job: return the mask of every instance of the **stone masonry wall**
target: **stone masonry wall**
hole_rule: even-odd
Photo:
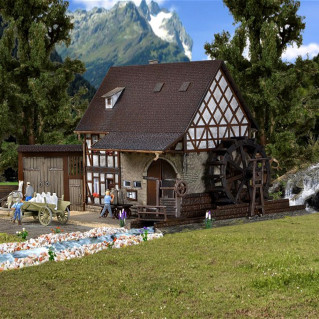
[[[208,156],[206,152],[201,152],[199,153],[187,153],[183,158],[183,172],[181,175],[181,179],[187,183],[188,187],[188,194],[195,193],[201,193],[205,192],[205,186],[202,178],[204,171],[204,166]]]
[[[143,179],[143,176],[147,176],[147,171],[149,166],[155,158],[155,153],[125,153],[120,153],[121,179],[121,187],[124,191],[123,181],[130,181],[132,186],[127,189],[137,190],[137,202],[133,201],[130,203],[135,204],[141,204],[145,205],[147,201],[147,180]],[[187,155],[177,154],[170,154],[160,155],[159,158],[166,160],[172,165],[177,174],[177,178],[184,180],[188,186],[188,193],[201,193],[205,191],[204,184],[202,178],[204,170],[204,164],[207,158],[207,153],[188,153]],[[133,188],[133,181],[141,181],[141,188]]]

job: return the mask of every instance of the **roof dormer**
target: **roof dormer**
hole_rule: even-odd
[[[102,94],[102,98],[105,98],[105,108],[108,109],[112,109],[116,103],[121,94],[125,88],[126,87],[118,87],[114,89],[103,95]]]

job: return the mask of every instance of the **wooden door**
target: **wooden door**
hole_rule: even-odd
[[[23,167],[24,179],[23,194],[25,193],[26,185],[27,182],[30,182],[32,187],[33,187],[35,192],[40,192],[40,194],[43,190],[42,175],[42,165],[44,158],[42,157],[24,157],[23,160]]]
[[[157,161],[153,161],[149,167],[148,169],[147,176],[151,178],[154,178],[154,180],[147,180],[147,205],[156,205],[157,201],[156,179],[160,180],[161,178],[161,161],[159,158]]]
[[[60,199],[63,194],[64,196],[64,190],[63,167],[63,158],[49,157],[44,159],[43,165],[44,181],[44,190],[45,192],[56,193]]]
[[[173,168],[167,161],[160,159],[156,160],[158,161],[153,161],[149,167],[148,169],[147,176],[150,178],[154,178],[154,180],[147,179],[147,204],[150,205],[156,205],[157,201],[157,196],[160,196],[157,193],[156,179],[160,180],[160,181],[164,180],[171,179],[171,180],[176,178],[176,174]]]
[[[71,206],[71,210],[81,211],[83,210],[82,199],[82,179],[70,179],[69,182],[69,189]]]

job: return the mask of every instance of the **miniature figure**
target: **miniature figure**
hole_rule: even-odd
[[[23,224],[21,222],[21,207],[23,204],[24,203],[22,199],[19,200],[19,201],[14,204],[11,208],[13,209],[11,210],[15,209],[13,220],[12,222],[15,223],[15,221],[18,217],[18,225],[19,225]]]
[[[31,182],[27,182],[27,184],[25,196],[25,200],[28,201],[32,198],[34,194],[34,190],[30,183]]]
[[[113,204],[114,196],[112,193],[111,195],[109,190],[108,189],[105,193],[104,202],[104,207],[101,213],[100,218],[103,217],[106,211],[107,208],[109,216],[110,217],[115,218],[112,213],[111,204],[112,202]],[[108,216],[107,214],[106,218]]]

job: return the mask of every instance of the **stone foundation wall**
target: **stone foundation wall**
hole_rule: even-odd
[[[129,153],[125,152],[120,154],[121,180],[121,188],[125,194],[125,189],[136,190],[137,192],[137,201],[126,201],[132,204],[141,204],[145,205],[147,201],[147,180],[143,179],[143,176],[147,176],[147,169],[155,158],[155,154],[145,153]],[[170,154],[160,155],[159,158],[168,161],[174,169],[177,174],[177,178],[184,180],[188,186],[188,193],[201,193],[205,192],[204,182],[203,182],[202,178],[204,171],[204,165],[207,158],[207,153],[190,153],[185,155],[181,154]],[[141,181],[141,188],[133,188],[133,181]],[[123,181],[131,181],[131,187],[123,187]]]
[[[188,194],[197,193],[205,193],[205,186],[202,178],[204,173],[204,166],[208,156],[207,152],[202,152],[200,153],[189,153],[183,156],[183,171],[181,175],[181,179],[187,183],[188,187]]]

